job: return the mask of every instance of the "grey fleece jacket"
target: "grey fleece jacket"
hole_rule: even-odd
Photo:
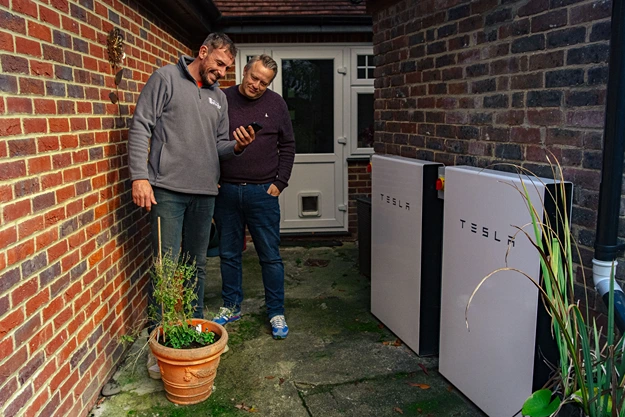
[[[182,56],[177,65],[168,65],[156,70],[148,80],[140,94],[129,131],[128,149],[129,153],[130,180],[148,179],[151,185],[182,193],[212,195],[218,195],[218,183],[220,172],[219,159],[226,159],[233,156],[235,141],[229,141],[228,103],[225,96],[216,83],[211,86],[199,88],[189,71],[187,65],[194,61],[192,57]]]

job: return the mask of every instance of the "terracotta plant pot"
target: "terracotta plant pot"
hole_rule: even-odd
[[[228,334],[224,327],[211,321],[200,319],[192,319],[193,326],[202,325],[202,329],[214,332],[218,340],[214,343],[205,347],[190,349],[175,349],[164,346],[157,342],[155,332],[160,332],[160,327],[154,330],[150,339],[150,348],[158,362],[167,397],[171,402],[182,405],[195,404],[203,401],[211,395],[217,368],[222,354],[228,340]]]

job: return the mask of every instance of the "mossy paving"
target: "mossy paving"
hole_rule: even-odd
[[[437,375],[431,377],[422,373],[415,372],[408,374],[400,374],[374,378],[357,380],[339,384],[308,387],[304,386],[300,387],[300,396],[309,409],[312,415],[321,416],[326,410],[324,403],[333,402],[333,409],[330,415],[369,416],[432,416],[446,417],[459,416],[479,416],[480,414],[468,408],[464,399],[459,395]],[[385,400],[379,401],[382,396]]]
[[[356,334],[371,333],[377,338],[386,337],[392,339],[392,333],[379,323],[362,304],[336,296],[330,296],[311,299],[290,299],[285,302],[285,306],[298,324],[298,330],[319,336],[340,334],[348,336]]]
[[[264,315],[256,313],[242,315],[241,319],[235,322],[228,324],[228,335],[229,339],[228,344],[231,346],[238,346],[247,341],[252,340],[259,336],[262,332],[262,328],[264,327]]]
[[[167,404],[154,406],[147,410],[128,410],[127,417],[153,417],[157,416],[162,417],[220,417],[241,416],[241,411],[235,407],[230,400],[221,396],[215,392],[205,401],[199,404],[184,406],[179,406],[169,403]]]
[[[359,274],[357,248],[352,242],[340,247],[289,247],[282,250],[285,267],[286,316],[291,332],[285,341],[273,341],[264,305],[264,293],[258,260],[252,246],[244,254],[244,283],[245,299],[240,320],[226,325],[229,335],[230,352],[223,354],[215,382],[216,390],[204,403],[190,406],[176,406],[166,400],[160,381],[149,380],[145,375],[145,359],[137,365],[137,376],[118,375],[118,381],[130,389],[106,400],[98,416],[181,417],[243,416],[253,407],[251,415],[274,417],[393,416],[401,415],[396,409],[401,410],[404,416],[484,417],[475,407],[469,404],[437,374],[437,358],[419,358],[402,344],[394,345],[396,337],[370,313],[370,280]],[[207,312],[216,312],[221,304],[221,284],[218,258],[210,258],[208,267],[205,302]],[[152,392],[141,389],[141,378],[145,378],[143,386],[152,387]],[[410,383],[428,384],[430,389],[422,389]],[[421,365],[430,372],[426,376]]]
[[[377,410],[375,416],[394,416],[398,415],[413,416],[435,416],[446,417],[470,415],[465,413],[467,406],[466,402],[446,386],[442,387],[432,387],[426,390],[409,385],[413,381],[428,382],[427,378],[417,378],[401,375],[367,380],[361,380],[335,385],[322,385],[311,388],[303,386],[297,390],[304,407],[309,399],[325,394],[332,396],[339,403],[345,402],[344,392],[354,393],[355,386],[364,395],[357,397],[361,405],[371,402],[370,409]],[[220,394],[217,390],[211,397],[202,403],[188,406],[178,406],[171,404],[159,405],[146,410],[131,410],[127,412],[127,417],[153,417],[157,416],[170,417],[224,417],[244,415],[244,411],[238,409],[235,405],[251,407],[255,406],[242,401],[235,404],[226,392]],[[376,403],[377,394],[381,394],[380,387],[394,387],[394,396],[396,400],[385,407]],[[263,409],[253,408],[253,415],[267,416]],[[352,415],[348,406],[342,411],[340,405],[337,411]],[[425,395],[427,390],[427,397],[417,401],[413,400]],[[313,409],[309,411],[311,415],[319,415]],[[366,399],[367,395],[368,392],[370,399]]]

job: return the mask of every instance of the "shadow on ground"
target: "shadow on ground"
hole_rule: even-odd
[[[192,406],[176,406],[166,400],[161,382],[149,379],[145,367],[144,337],[135,342],[114,378],[121,386],[121,394],[101,399],[92,411],[92,417],[143,416],[179,417],[238,416],[248,414],[273,417],[392,416],[450,416],[481,417],[485,416],[458,393],[437,371],[438,359],[418,357],[370,314],[370,280],[359,274],[357,266],[357,249],[353,242],[334,247],[282,247],[286,273],[286,316],[290,331],[289,338],[281,341],[273,341],[264,306],[264,296],[259,264],[252,246],[244,254],[244,283],[245,297],[242,320],[228,325],[230,351],[222,357],[215,382],[216,390],[205,402]],[[221,306],[218,258],[211,258],[208,266],[205,300],[207,318]]]

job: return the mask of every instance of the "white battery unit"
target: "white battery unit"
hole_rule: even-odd
[[[483,278],[497,269],[506,266],[520,269],[536,280],[540,279],[540,255],[525,235],[518,233],[514,226],[524,227],[531,237],[534,233],[528,208],[519,190],[524,182],[539,219],[549,218],[552,225],[556,224],[556,206],[570,213],[572,184],[565,183],[566,199],[562,196],[560,185],[552,180],[471,167],[458,166],[445,168],[445,192],[439,372],[490,417],[511,416],[518,412],[527,398],[547,381],[549,372],[544,359],[555,362],[555,344],[550,335],[550,321],[540,300],[538,290],[526,277],[511,271],[500,272],[487,280],[476,294],[468,311],[468,330],[465,320],[465,311],[470,297]]]
[[[371,312],[409,347],[419,355],[430,355],[438,352],[440,301],[440,271],[442,227],[442,200],[437,197],[436,184],[438,169],[442,164],[395,156],[373,155],[372,160],[372,218],[371,241]]]

